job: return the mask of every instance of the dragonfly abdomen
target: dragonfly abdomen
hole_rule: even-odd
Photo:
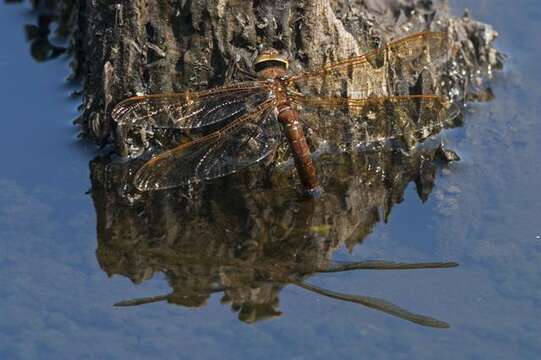
[[[297,171],[302,185],[307,195],[313,196],[319,193],[319,186],[315,166],[311,157],[311,152],[305,137],[302,124],[299,120],[299,113],[293,109],[288,105],[284,104],[278,108],[278,120],[282,125],[292,153]]]

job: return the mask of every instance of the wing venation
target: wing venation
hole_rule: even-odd
[[[275,116],[274,100],[267,100],[251,112],[240,117],[220,130],[199,139],[176,147],[162,153],[148,161],[136,174],[134,184],[141,191],[146,191],[173,188],[193,182],[213,179],[236,172],[257,162],[272,153],[281,140],[281,131]]]
[[[252,82],[239,83],[199,92],[187,92],[138,96],[127,99],[118,104],[112,111],[112,117],[120,127],[145,127],[187,129],[195,129],[223,122],[229,121],[250,111],[269,98],[267,83],[259,81],[250,81]]]

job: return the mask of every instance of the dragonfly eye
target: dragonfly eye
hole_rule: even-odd
[[[256,72],[260,72],[267,69],[272,68],[281,68],[279,69],[287,70],[288,66],[288,62],[284,60],[277,60],[269,59],[264,61],[256,62],[254,64],[254,69]]]
[[[254,63],[254,71],[258,72],[267,68],[271,67],[275,67],[282,68],[287,71],[289,63],[286,57],[278,52],[277,50],[273,49],[266,49],[268,50],[263,50],[255,60]]]

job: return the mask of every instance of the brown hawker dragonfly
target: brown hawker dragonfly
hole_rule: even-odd
[[[438,32],[421,32],[402,38],[370,52],[330,64],[304,73],[288,75],[288,60],[275,50],[264,50],[253,63],[258,80],[236,83],[203,91],[136,96],[122,101],[113,109],[112,116],[119,128],[138,127],[169,128],[185,130],[210,128],[216,130],[196,139],[162,152],[145,163],[136,174],[134,184],[139,191],[166,189],[231,174],[262,160],[274,152],[284,136],[288,142],[303,189],[308,194],[317,194],[319,187],[315,168],[297,109],[307,107],[358,113],[369,122],[375,118],[374,114],[400,108],[418,115],[428,109],[435,114],[450,107],[443,97],[436,95],[410,95],[409,90],[428,66],[445,59],[449,50],[447,34]],[[318,92],[318,96],[304,95]],[[330,117],[328,123],[336,120]]]

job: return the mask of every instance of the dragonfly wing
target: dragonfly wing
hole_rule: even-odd
[[[319,110],[316,117],[319,121],[310,123],[310,127],[318,128],[321,133],[331,134],[327,139],[332,143],[332,138],[336,137],[335,142],[348,142],[355,146],[377,143],[383,143],[390,140],[407,137],[412,139],[421,140],[436,133],[442,129],[454,125],[453,121],[460,113],[459,108],[442,97],[435,95],[413,95],[381,97],[373,96],[363,99],[358,99],[346,97],[328,97],[328,98],[293,95],[291,98],[293,102],[300,105],[304,108]],[[348,139],[346,135],[340,136],[342,134],[353,134],[358,137],[354,139]],[[323,117],[327,113],[333,112],[333,116]],[[330,118],[330,121],[321,121],[322,118]]]
[[[171,188],[199,181],[212,179],[236,172],[257,162],[272,153],[281,140],[281,130],[275,114],[274,102],[270,100],[261,105],[254,111],[242,116],[222,129],[192,142],[181,145],[171,150],[166,151],[150,160],[137,172],[134,182],[136,187],[141,191],[146,191]]]
[[[121,102],[112,110],[112,117],[120,127],[147,127],[185,129],[199,128],[229,120],[242,115],[267,100],[269,93],[266,83],[257,81],[234,84],[199,92],[193,92],[189,91],[180,93],[160,94],[132,97]]]
[[[422,71],[431,65],[439,64],[446,60],[446,56],[450,50],[446,33],[436,32],[423,32],[413,34],[395,41],[365,54],[336,62],[310,72],[290,77],[289,84],[295,86],[303,92],[318,92],[326,96],[349,96],[359,98],[365,98],[371,96],[407,95],[410,86],[414,85]]]

